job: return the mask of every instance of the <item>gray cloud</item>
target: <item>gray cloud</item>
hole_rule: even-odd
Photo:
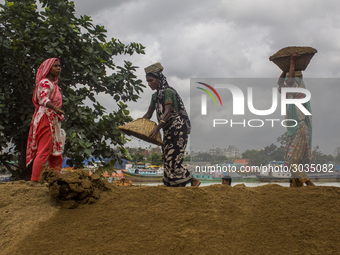
[[[104,25],[108,31],[108,37],[115,37],[126,43],[133,41],[141,43],[146,47],[146,55],[138,55],[130,57],[119,57],[115,59],[121,64],[123,59],[128,59],[141,68],[136,72],[139,78],[145,80],[144,67],[156,62],[161,62],[165,68],[164,73],[167,77],[170,85],[177,89],[186,104],[186,108],[190,108],[189,104],[190,78],[257,77],[278,77],[282,71],[267,59],[280,49],[287,46],[312,46],[318,50],[305,72],[304,77],[322,78],[329,77],[339,77],[340,51],[340,17],[338,13],[339,4],[335,1],[301,0],[302,1],[286,0],[272,1],[268,0],[212,1],[193,0],[189,1],[158,1],[154,0],[134,1],[103,1],[75,0],[77,13],[91,15],[95,24]],[[339,86],[323,88],[321,84],[308,86],[312,94],[313,119],[314,123],[314,145],[319,144],[330,154],[339,143],[335,138],[335,128],[339,122],[336,113],[330,114],[330,110],[336,112],[339,107],[335,95],[339,95]],[[147,110],[152,92],[147,87],[138,103],[129,103],[130,110],[134,118],[140,117]],[[107,97],[105,104],[109,110],[115,108],[115,101]],[[245,132],[240,142],[247,145],[250,140]],[[254,148],[261,146],[259,140],[254,140],[253,144]],[[331,102],[338,106],[332,109]]]

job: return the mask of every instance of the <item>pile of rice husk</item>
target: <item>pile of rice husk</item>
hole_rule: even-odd
[[[101,179],[99,175],[95,173],[90,176],[88,171],[82,170],[76,170],[72,171],[59,175],[55,172],[47,168],[42,172],[39,182],[43,184],[47,181],[47,186],[52,197],[53,198],[64,207],[71,209],[76,208],[79,204],[94,203],[100,198],[101,191],[105,191],[111,189],[107,182]]]
[[[13,254],[167,254],[339,254],[340,248],[340,188],[323,186],[295,188],[288,188],[273,184],[250,188],[240,184],[233,187],[219,184],[197,188],[193,187],[173,188],[163,186],[116,186],[110,183],[111,189],[101,193],[100,199],[95,204],[81,204],[75,209],[66,209],[57,206],[55,201],[49,194],[48,188],[33,188],[23,183],[0,184],[0,250],[2,255]]]
[[[282,49],[273,55],[269,57],[269,60],[274,62],[282,71],[284,71],[288,72],[290,67],[291,57],[291,53],[296,52],[300,55],[297,59],[296,62],[295,67],[295,71],[302,71],[306,69],[310,61],[314,55],[317,51],[317,50],[311,47],[306,47],[290,46]]]

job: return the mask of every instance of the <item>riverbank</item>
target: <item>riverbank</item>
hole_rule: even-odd
[[[24,183],[0,184],[0,229],[0,254],[298,254],[336,254],[340,249],[339,239],[340,235],[340,188],[327,186],[305,187],[293,189],[274,184],[264,185],[256,187],[245,187],[242,183],[231,187],[217,184],[203,187],[168,188],[163,186],[145,186],[117,187],[113,185],[111,191],[103,192],[98,202],[90,205],[81,205],[76,209],[62,209],[50,198],[47,188],[31,188]]]

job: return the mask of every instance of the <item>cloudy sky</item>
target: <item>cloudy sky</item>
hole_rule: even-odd
[[[280,69],[267,59],[280,49],[287,46],[310,46],[318,50],[304,74],[304,78],[340,78],[340,25],[339,5],[338,1],[294,0],[260,0],[256,1],[250,0],[214,0],[210,1],[194,0],[183,1],[129,0],[75,0],[77,15],[85,14],[92,17],[94,23],[106,26],[108,38],[115,37],[125,43],[134,42],[142,43],[146,48],[146,54],[115,59],[120,64],[124,58],[141,68],[136,72],[140,79],[145,80],[144,67],[156,62],[161,62],[164,67],[164,73],[170,85],[179,92],[189,112],[190,110],[190,78],[276,78],[281,74]],[[314,127],[313,145],[319,145],[323,152],[332,154],[336,146],[340,145],[338,128],[340,109],[336,96],[340,93],[340,88],[336,86],[332,85],[314,84],[308,87],[312,94],[313,120]],[[221,143],[214,147],[227,147],[232,144],[240,147],[241,152],[245,149],[259,149],[275,141],[271,140],[261,145],[251,132],[243,133],[248,145],[239,140],[232,130],[227,130]],[[147,111],[152,91],[147,87],[138,103],[129,103],[132,118],[141,117]],[[101,103],[110,110],[115,108],[115,102],[103,95]],[[141,146],[148,146],[145,142]]]

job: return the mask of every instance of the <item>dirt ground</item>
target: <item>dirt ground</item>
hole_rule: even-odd
[[[340,187],[305,187],[294,189],[284,187],[274,184],[250,188],[241,184],[233,187],[221,185],[214,185],[203,187],[168,188],[163,186],[134,186],[128,187],[111,185],[111,190],[102,192],[99,200],[92,204],[81,204],[75,209],[64,209],[50,196],[47,188],[33,188],[24,183],[0,184],[0,254],[146,254],[340,254]]]

